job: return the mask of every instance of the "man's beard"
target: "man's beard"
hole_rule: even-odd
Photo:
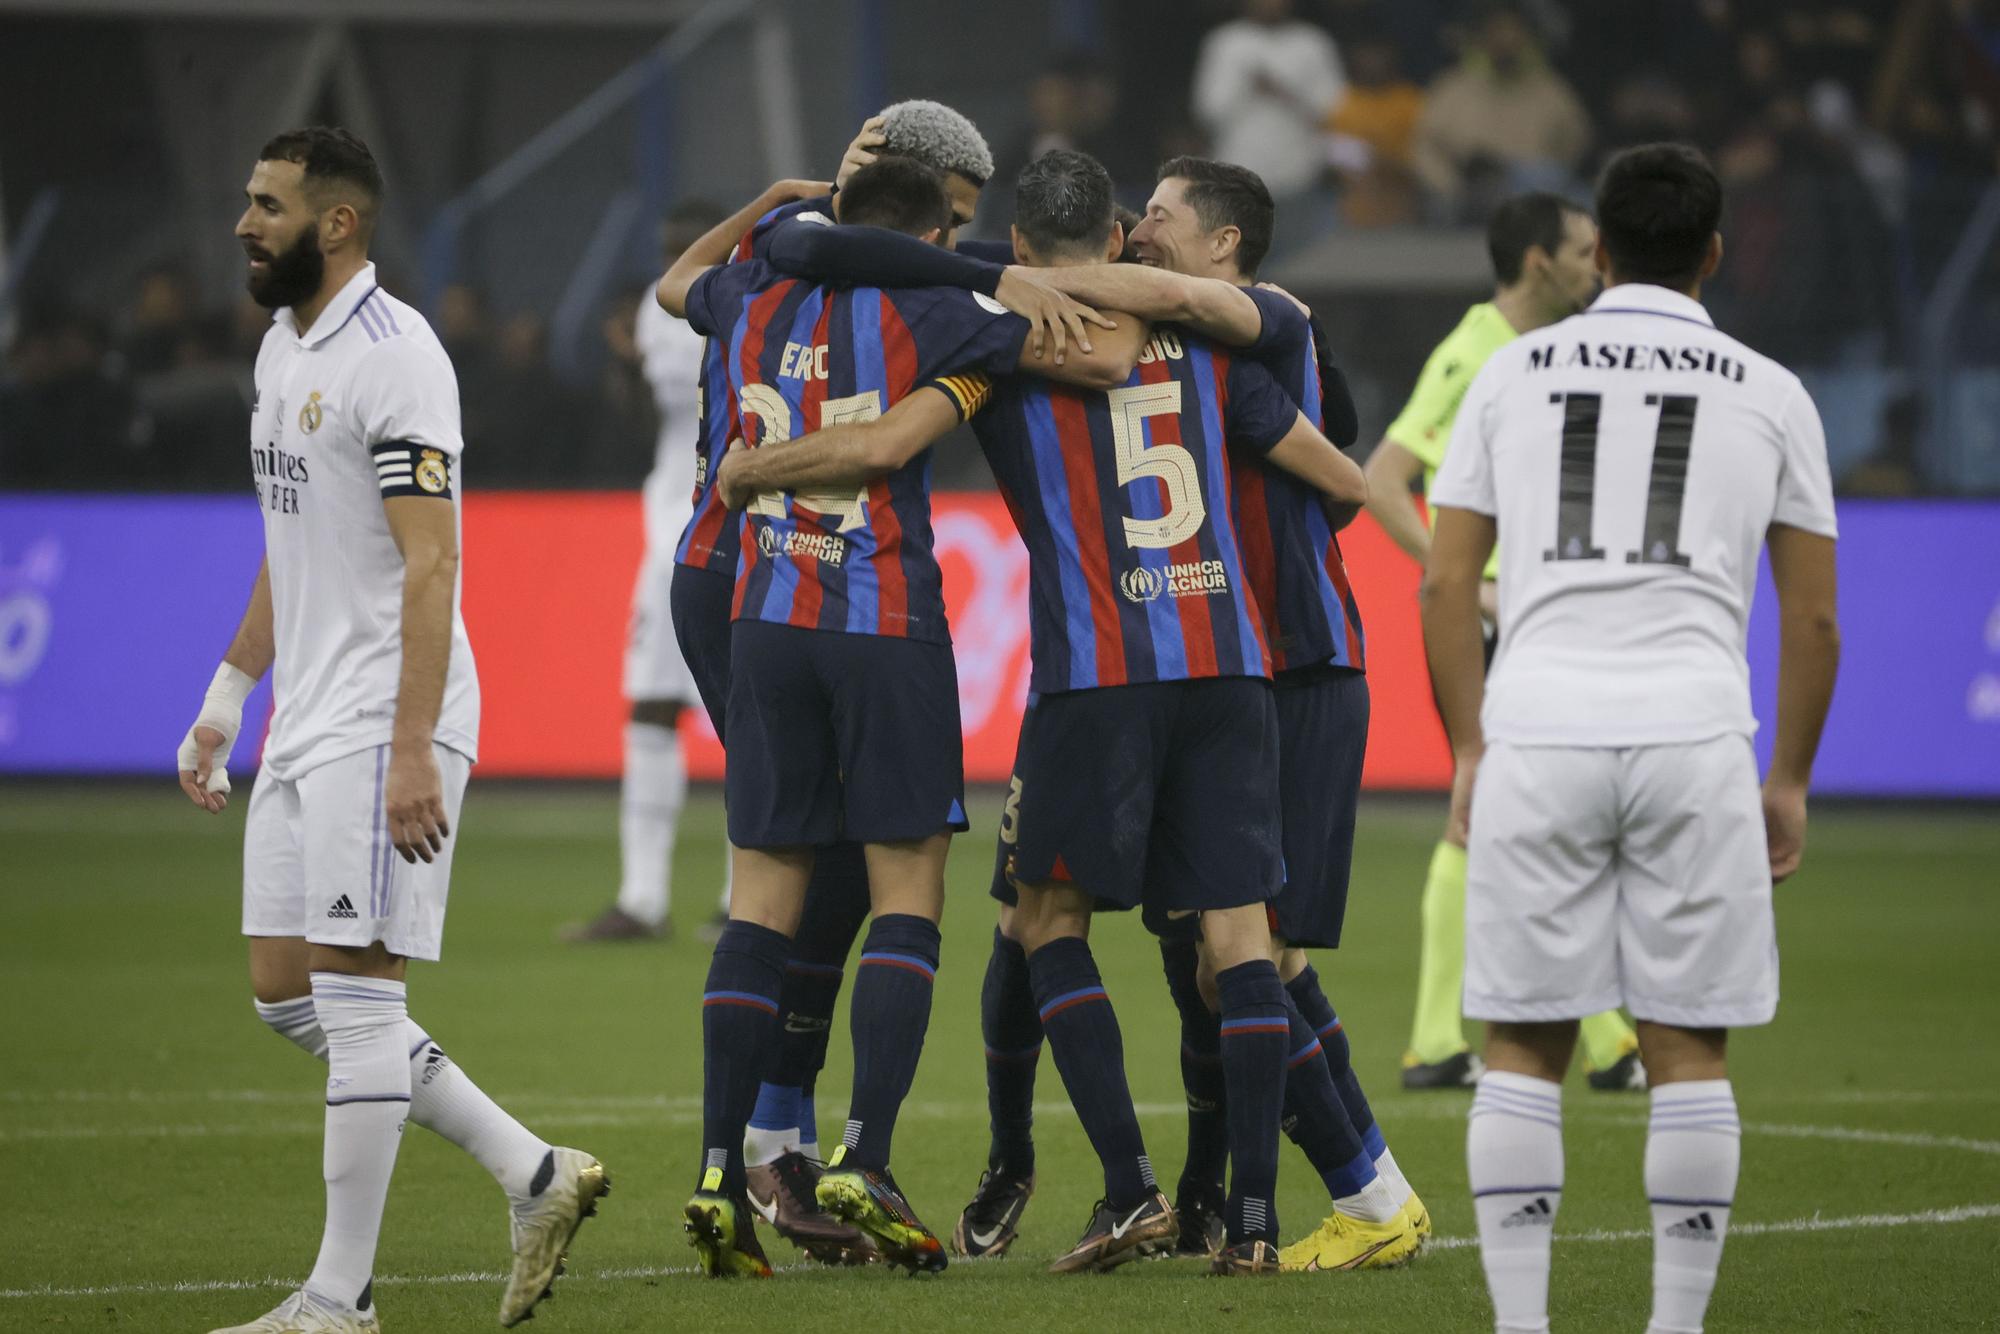
[[[293,245],[282,252],[268,256],[267,268],[261,276],[252,271],[247,280],[247,291],[259,305],[272,310],[296,305],[314,296],[319,290],[325,275],[325,256],[319,245],[316,227],[307,226]]]

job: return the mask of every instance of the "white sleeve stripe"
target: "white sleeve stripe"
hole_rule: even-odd
[[[378,472],[378,481],[407,480],[414,476],[413,470],[405,468],[398,470],[386,470]]]

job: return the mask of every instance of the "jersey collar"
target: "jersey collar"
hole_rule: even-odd
[[[349,281],[335,294],[307,334],[300,337],[292,308],[282,307],[273,316],[274,321],[285,326],[303,348],[315,348],[329,339],[349,322],[360,305],[377,289],[376,266],[371,262],[363,265]]]
[[[1659,286],[1640,283],[1624,283],[1602,291],[1587,310],[1588,314],[1621,313],[1640,313],[1666,316],[1686,320],[1713,327],[1713,320],[1701,303],[1681,293]]]

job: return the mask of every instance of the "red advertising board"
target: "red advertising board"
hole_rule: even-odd
[[[465,610],[484,696],[480,772],[487,775],[615,777],[621,767],[621,670],[631,591],[643,548],[639,497],[625,493],[470,493],[465,500]],[[956,648],[968,780],[1003,781],[1010,768],[1028,677],[1027,557],[1001,501],[991,493],[947,493],[934,498],[934,524]],[[1417,570],[1364,515],[1342,538],[1366,627],[1373,714],[1365,782],[1376,788],[1437,788],[1449,783],[1449,757],[1431,706],[1416,613]],[[684,727],[694,777],[720,778],[723,758],[705,716],[696,708]]]

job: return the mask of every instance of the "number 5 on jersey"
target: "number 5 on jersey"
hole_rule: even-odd
[[[1146,443],[1145,420],[1150,417],[1179,416],[1182,400],[1182,384],[1175,379],[1159,383],[1115,388],[1107,394],[1115,451],[1118,484],[1123,487],[1148,477],[1158,479],[1166,493],[1163,514],[1155,519],[1122,518],[1127,544],[1135,548],[1169,548],[1197,534],[1207,515],[1197,465],[1189,450],[1173,442]]]
[[[1698,402],[1695,396],[1646,394],[1646,405],[1659,407],[1641,545],[1625,554],[1626,563],[1689,566],[1691,559],[1678,548],[1691,442]],[[1606,551],[1592,545],[1596,482],[1595,476],[1602,395],[1595,393],[1554,393],[1549,402],[1563,407],[1556,544],[1543,552],[1543,560],[1602,560]]]

